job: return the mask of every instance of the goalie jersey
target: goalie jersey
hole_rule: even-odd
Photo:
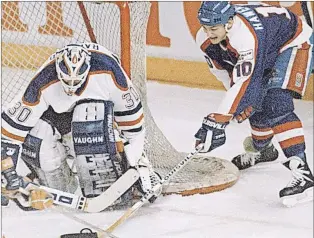
[[[115,120],[120,130],[127,139],[132,139],[139,133],[144,132],[143,127],[144,119],[142,106],[140,98],[131,81],[121,66],[119,60],[114,54],[104,47],[97,44],[89,43],[80,44],[91,53],[91,67],[87,78],[83,85],[77,90],[73,96],[69,96],[65,93],[62,85],[57,76],[55,63],[56,53],[52,55],[48,59],[37,72],[23,93],[15,98],[2,112],[2,135],[13,140],[23,142],[26,135],[35,125],[44,112],[51,106],[56,113],[70,112],[75,106],[78,101],[85,99],[107,100],[114,102],[114,110]]]
[[[235,5],[236,14],[233,19],[234,21],[233,25],[228,32],[226,40],[218,44],[212,44],[203,29],[199,30],[196,37],[196,41],[205,57],[211,71],[224,85],[224,87],[228,90],[218,109],[217,113],[225,115],[231,115],[235,116],[239,114],[247,108],[251,106],[256,109],[260,108],[268,86],[269,73],[276,63],[277,56],[286,50],[297,46],[301,46],[308,51],[312,46],[309,41],[312,34],[312,29],[296,15],[284,8],[260,5]],[[285,77],[285,81],[280,83],[277,87],[293,91],[297,98],[303,96],[309,70],[309,68],[298,85],[294,82],[289,84],[289,77]],[[302,87],[295,87],[292,85],[296,85]],[[308,58],[312,57],[308,54]]]

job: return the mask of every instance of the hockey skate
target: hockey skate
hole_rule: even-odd
[[[239,170],[243,170],[251,167],[259,163],[275,161],[278,157],[278,151],[271,142],[266,148],[265,147],[262,151],[258,151],[254,148],[252,139],[251,137],[247,137],[244,141],[243,143],[244,149],[246,152],[237,156],[233,158],[231,162],[238,167]]]
[[[314,200],[313,199],[313,188],[314,184],[313,182],[314,178],[309,168],[307,163],[298,157],[294,156],[289,158],[286,162],[283,163],[287,168],[291,170],[292,174],[292,178],[288,185],[279,192],[280,199],[283,204],[288,207],[292,207],[298,203],[302,203]]]

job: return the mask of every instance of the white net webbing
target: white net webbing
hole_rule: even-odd
[[[77,2],[2,2],[2,105],[10,102],[17,93],[24,90],[34,73],[49,56],[58,48],[70,43],[92,41],[81,11]],[[163,176],[173,168],[186,155],[176,151],[154,122],[147,104],[146,75],[146,31],[150,8],[150,2],[129,2],[127,8],[130,14],[130,22],[120,21],[121,8],[127,7],[117,3],[103,3],[83,2],[90,23],[97,42],[123,58],[125,53],[120,41],[121,36],[123,44],[129,44],[130,51],[130,57],[131,79],[141,94],[144,108],[147,133],[146,144],[145,148],[149,158],[156,170]],[[191,162],[173,179],[170,186],[164,187],[167,193],[190,190],[194,192],[206,193],[206,188],[236,181],[237,173],[230,164],[219,159],[213,158],[202,158]],[[122,30],[123,24],[130,24],[130,41],[122,37]]]

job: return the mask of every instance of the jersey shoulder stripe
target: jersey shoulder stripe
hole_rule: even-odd
[[[51,85],[55,83],[59,82],[56,71],[55,66],[55,61],[51,61],[48,65],[38,72],[33,78],[27,87],[23,96],[23,103],[31,106],[35,105],[39,103],[42,91],[47,88]]]
[[[117,60],[112,56],[99,52],[91,52],[92,55],[91,60],[91,65],[90,74],[104,73],[108,73],[111,74],[115,84],[119,89],[124,91],[128,89],[128,86],[126,76]]]

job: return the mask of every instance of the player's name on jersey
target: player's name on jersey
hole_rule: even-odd
[[[253,10],[247,7],[237,6],[235,6],[237,12],[243,14],[252,24],[255,30],[262,30],[264,29],[261,22],[259,18]]]

